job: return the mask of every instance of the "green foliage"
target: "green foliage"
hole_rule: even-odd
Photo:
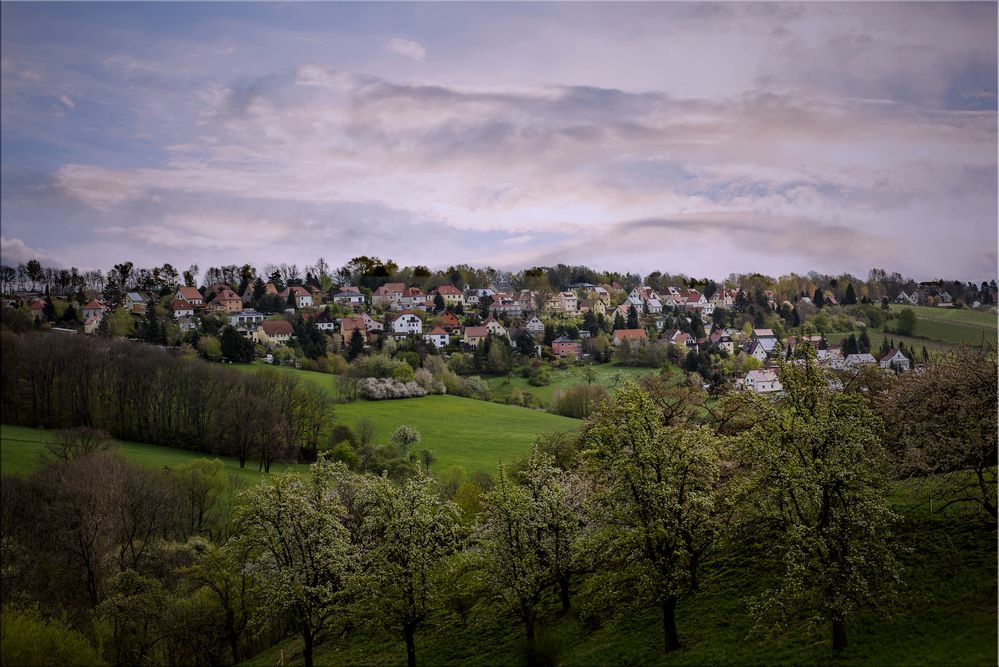
[[[899,313],[895,331],[897,333],[904,336],[913,336],[916,330],[917,318],[914,311],[910,308],[905,308]]]
[[[7,666],[60,667],[67,665],[77,665],[81,667],[102,666],[106,664],[85,637],[58,619],[46,618],[35,608],[19,608],[8,603],[0,611],[0,662]]]
[[[636,383],[630,382],[609,401],[605,403],[587,425],[583,435],[585,467],[597,483],[592,504],[601,529],[596,537],[603,562],[612,564],[609,576],[638,583],[634,593],[662,610],[665,648],[669,652],[680,647],[675,618],[676,608],[682,597],[697,588],[699,567],[719,536],[728,496],[722,483],[722,450],[720,440],[704,427],[693,428],[672,424],[664,403],[656,401]]]
[[[807,355],[803,366],[783,365],[780,372],[785,395],[776,403],[757,396],[747,397],[759,418],[742,437],[742,459],[752,469],[754,494],[751,503],[760,520],[774,529],[768,537],[782,566],[780,578],[757,599],[757,613],[777,626],[804,619],[831,623],[834,650],[846,647],[846,622],[863,606],[891,600],[899,582],[900,572],[891,539],[891,527],[897,518],[888,500],[887,458],[881,442],[881,421],[861,394],[830,391],[827,375],[815,365],[813,354]]]

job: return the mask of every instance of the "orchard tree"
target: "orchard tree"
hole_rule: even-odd
[[[347,530],[341,521],[344,511],[335,492],[335,481],[346,469],[341,465],[322,462],[314,465],[309,476],[286,473],[275,476],[270,484],[257,485],[243,492],[236,516],[238,528],[235,547],[257,556],[251,567],[261,578],[263,599],[270,608],[286,612],[291,626],[302,636],[304,643],[304,665],[312,667],[315,639],[342,608],[347,588],[355,569]]]
[[[999,434],[997,427],[997,363],[994,350],[976,350],[965,348],[949,354],[936,363],[925,366],[921,373],[908,374],[893,385],[884,406],[884,413],[888,422],[888,439],[897,461],[897,474],[902,477],[932,481],[934,490],[940,497],[935,509],[940,510],[956,503],[976,504],[993,525],[997,519],[996,476],[997,442]]]
[[[862,394],[830,390],[828,377],[815,363],[814,352],[807,349],[803,365],[782,364],[780,374],[785,394],[776,402],[758,395],[745,398],[759,419],[742,437],[742,456],[752,472],[753,504],[764,526],[769,526],[774,552],[783,563],[779,579],[756,600],[756,609],[765,618],[773,612],[773,620],[783,624],[788,610],[830,623],[833,649],[837,652],[847,647],[847,622],[859,607],[892,599],[901,572],[892,548],[891,527],[896,518],[889,500],[888,460],[881,441],[881,422]]]
[[[637,383],[630,381],[586,423],[583,434],[585,467],[594,480],[595,490],[592,505],[603,557],[615,565],[613,577],[638,583],[639,591],[661,610],[666,652],[681,648],[676,621],[676,609],[682,598],[697,587],[699,567],[720,535],[729,511],[725,498],[734,496],[724,491],[721,440],[706,428],[675,424],[660,405]]]
[[[915,333],[917,318],[915,312],[910,308],[904,308],[899,314],[898,321],[896,329],[896,333],[903,336],[913,336]]]
[[[385,476],[354,477],[361,486],[359,491],[361,504],[365,509],[362,529],[367,547],[362,557],[362,573],[354,583],[368,612],[389,631],[399,631],[406,644],[408,666],[416,666],[415,634],[433,610],[441,605],[441,589],[448,576],[448,560],[458,549],[460,542],[460,510],[455,504],[442,497],[436,483],[427,476],[419,475],[397,485]]]

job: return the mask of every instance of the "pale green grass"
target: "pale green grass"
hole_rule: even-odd
[[[519,376],[510,377],[498,376],[485,378],[493,400],[505,401],[514,389],[519,389],[525,393],[530,393],[540,400],[543,407],[552,408],[555,390],[564,390],[586,382],[583,373],[583,367],[576,365],[563,370],[554,369],[550,371],[551,383],[545,386],[537,387],[530,384],[527,379]],[[597,371],[597,378],[593,381],[612,390],[628,379],[659,374],[657,369],[627,367],[606,364],[599,364],[591,366]]]

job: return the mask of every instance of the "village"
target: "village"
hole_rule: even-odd
[[[236,280],[194,286],[189,272],[184,285],[130,285],[115,270],[103,290],[88,289],[81,283],[73,297],[52,296],[67,289],[45,284],[45,293],[12,290],[4,305],[29,317],[33,326],[58,332],[136,338],[173,348],[189,344],[210,361],[266,362],[337,373],[363,353],[416,351],[415,371],[426,354],[475,357],[499,340],[507,361],[481,362],[472,369],[485,374],[513,373],[513,355],[560,366],[609,362],[627,366],[662,367],[671,364],[700,374],[706,388],[724,386],[762,394],[781,393],[780,364],[802,358],[805,347],[810,347],[818,364],[836,372],[876,368],[892,374],[915,369],[918,351],[884,338],[879,349],[873,349],[866,328],[879,325],[883,314],[890,319],[889,304],[980,308],[995,302],[994,284],[963,286],[959,303],[937,283],[912,286],[871,300],[866,284],[859,299],[851,282],[844,288],[833,278],[829,287],[787,296],[751,280],[746,286],[703,281],[702,288],[666,285],[654,274],[657,289],[629,275],[633,284],[573,282],[563,290],[457,286],[441,281],[425,290],[413,283],[378,280],[378,287],[346,285],[324,287],[308,273],[306,281],[291,279],[286,285],[277,271],[268,280],[243,278],[242,293]],[[856,332],[833,343],[827,336],[831,314]],[[233,331],[244,342],[233,353]],[[304,336],[314,339],[312,345],[298,339]]]

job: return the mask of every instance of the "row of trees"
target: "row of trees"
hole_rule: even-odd
[[[4,423],[60,428],[80,425],[104,429],[118,438],[211,453],[226,453],[238,459],[242,467],[250,458],[258,458],[260,468],[267,471],[273,462],[284,460],[314,460],[320,446],[327,444],[334,411],[330,395],[298,380],[295,376],[268,369],[251,374],[177,355],[168,350],[120,340],[28,332],[20,335],[3,331],[0,361],[3,392],[0,401],[0,416]]]

